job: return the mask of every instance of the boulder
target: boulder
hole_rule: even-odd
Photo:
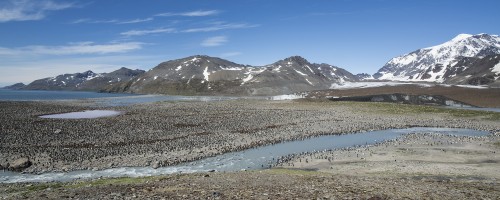
[[[27,158],[20,158],[10,163],[9,169],[13,171],[21,171],[26,168],[30,167],[32,164],[32,162]]]
[[[159,168],[160,167],[160,163],[161,162],[157,161],[153,163],[152,168],[155,169]]]

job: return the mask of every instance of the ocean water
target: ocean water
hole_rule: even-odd
[[[115,97],[136,96],[138,95],[130,94],[108,93],[89,92],[77,91],[57,91],[35,90],[16,90],[0,89],[0,101],[30,101],[53,100],[72,100],[94,98]]]
[[[280,100],[284,99],[274,99],[274,97],[239,97],[217,96],[188,96],[166,95],[146,95],[134,94],[112,93],[85,92],[79,91],[56,91],[34,90],[16,90],[0,89],[0,101],[39,101],[62,100],[72,100],[91,99],[96,105],[107,106],[124,106],[143,103],[147,103],[163,101],[200,101],[204,102],[233,100],[238,99],[259,99]]]

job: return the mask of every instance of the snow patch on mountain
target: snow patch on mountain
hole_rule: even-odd
[[[204,80],[209,81],[209,78],[210,72],[208,72],[208,67],[206,67],[203,73],[204,77]]]
[[[297,73],[303,76],[307,76],[308,75],[304,73],[297,70],[295,70]]]
[[[349,89],[364,88],[371,88],[387,86],[392,86],[411,85],[415,85],[414,83],[404,82],[345,82],[341,83],[333,83],[330,88],[331,89],[345,90]],[[431,87],[435,85],[436,84],[426,83],[418,83],[420,84],[415,84],[421,87]]]
[[[491,71],[495,73],[500,73],[500,62],[494,66],[494,69],[493,67]]]

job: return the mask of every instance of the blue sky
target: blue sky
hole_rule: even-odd
[[[0,0],[0,86],[20,81],[27,83],[36,79],[62,74],[92,70],[96,72],[109,72],[122,67],[149,69],[164,61],[200,54],[224,58],[242,64],[265,65],[293,55],[303,56],[311,62],[332,64],[346,69],[353,73],[374,73],[393,57],[411,52],[417,49],[442,43],[461,33],[477,34],[482,33],[500,35],[500,1],[496,0],[306,0],[301,1],[283,0],[153,0],[144,1],[119,0]]]

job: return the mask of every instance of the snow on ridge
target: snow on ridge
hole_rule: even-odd
[[[387,86],[391,86],[412,85],[416,85],[422,87],[429,87],[440,86],[449,87],[454,86],[466,88],[482,89],[486,89],[489,87],[487,86],[465,85],[454,85],[434,83],[422,82],[392,82],[388,81],[390,82],[353,82],[335,83],[331,85],[330,89],[345,90],[349,89],[370,88],[380,87]]]
[[[208,66],[207,66],[204,71],[203,73],[204,77],[204,80],[209,81],[209,78],[210,72],[208,72]]]
[[[315,85],[306,78],[305,79],[310,85],[314,86]]]
[[[102,75],[100,74],[96,74],[94,73],[92,74],[85,79],[88,80],[86,81],[91,80],[95,78],[102,77]]]
[[[219,67],[223,70],[234,71],[239,71],[244,69],[240,67],[230,67],[224,68],[221,66]]]
[[[240,84],[243,85],[247,82],[248,82],[252,80],[254,76],[252,75],[257,74],[259,74],[265,71],[267,69],[265,68],[261,68],[263,69],[259,69],[255,71],[251,71],[255,69],[250,69],[249,71],[244,74],[249,75],[242,79],[243,82]]]
[[[312,73],[314,73],[314,71],[307,65],[304,66],[309,69],[311,72]]]
[[[421,83],[401,82],[344,82],[342,83],[335,83],[331,85],[330,89],[336,89],[343,90],[347,89],[366,88],[370,88],[388,86],[410,85],[418,85],[422,87],[431,87],[435,85],[436,84],[428,83]]]
[[[189,61],[194,62],[195,62],[199,60],[201,58],[195,57]]]
[[[500,62],[498,63],[492,68],[491,72],[496,73],[500,73]]]
[[[279,72],[281,71],[279,70],[283,67],[280,65],[279,64],[277,69],[276,67],[276,71]]]
[[[466,39],[473,36],[472,34],[467,34],[463,33],[456,36],[456,37],[451,40],[453,41],[458,41]],[[481,35],[483,34],[479,34],[477,35]]]
[[[304,73],[294,69],[296,72],[303,76],[307,76],[308,75]]]
[[[241,81],[244,81],[240,84],[243,85],[247,82],[251,80],[253,77],[253,75],[249,73],[247,77],[246,77]]]

